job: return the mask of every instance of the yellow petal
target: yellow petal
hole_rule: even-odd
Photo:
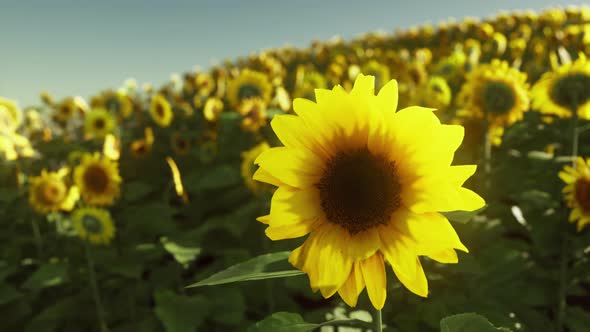
[[[286,186],[286,185],[275,177],[265,170],[261,168],[258,168],[253,175],[253,179],[257,181],[268,183],[275,186],[279,187],[282,186]]]
[[[339,294],[345,303],[351,307],[355,307],[357,303],[359,295],[365,287],[365,283],[362,274],[361,268],[359,262],[356,262],[353,266],[351,273],[347,280],[338,291]]]
[[[391,80],[382,87],[379,92],[377,96],[378,102],[381,108],[387,112],[393,113],[397,110],[398,100],[398,84],[396,80]]]
[[[427,255],[432,259],[440,263],[449,264],[459,263],[458,262],[458,257],[456,251],[453,249],[448,249],[432,254]]]
[[[323,167],[323,163],[318,157],[311,153],[296,149],[292,149],[284,147],[278,147],[262,152],[254,162],[257,164],[271,175],[280,181],[290,186],[298,188],[307,188],[312,186],[319,181]]]
[[[301,237],[306,235],[314,230],[321,222],[319,218],[303,220],[292,224],[275,226],[271,224],[265,231],[265,234],[272,240],[279,240],[295,238]]]
[[[424,297],[428,297],[428,285],[426,277],[421,263],[417,257],[414,258],[415,268],[414,278],[409,278],[399,270],[396,266],[392,265],[393,270],[396,276],[405,287],[412,292],[417,295]]]
[[[386,273],[382,255],[378,253],[361,262],[360,266],[361,266],[363,278],[364,278],[368,294],[372,304],[377,310],[381,310],[384,306],[387,294],[386,283]]]
[[[350,95],[374,95],[375,77],[370,75],[359,74],[356,79],[352,90]]]
[[[311,134],[308,126],[304,123],[303,118],[291,115],[276,115],[271,122],[271,125],[276,135],[285,146],[298,149],[306,149],[320,156],[325,158],[329,157],[329,152],[322,142],[321,140],[321,136]]]
[[[320,202],[319,191],[315,188],[311,188],[303,190],[295,189],[287,187],[279,187],[274,193],[271,202],[270,216],[271,220],[271,224],[280,225],[290,224],[301,220],[318,218],[322,213]]]

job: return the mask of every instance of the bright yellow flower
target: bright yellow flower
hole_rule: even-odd
[[[213,97],[207,100],[203,109],[203,114],[206,120],[212,122],[216,121],[219,115],[223,110],[223,103],[220,99]]]
[[[103,108],[112,112],[115,114],[119,115],[123,118],[129,117],[133,112],[134,106],[131,98],[123,91],[118,91],[108,90],[103,92],[99,95],[95,96],[91,99],[91,106],[94,108]]]
[[[482,118],[487,114],[491,128],[502,127],[508,126],[522,119],[523,113],[529,109],[528,85],[526,82],[526,74],[519,72],[517,69],[509,67],[507,62],[495,59],[489,64],[482,64],[475,68],[472,72],[468,74],[467,79],[460,92],[458,97],[461,107],[469,110],[474,113],[477,117]]]
[[[22,113],[20,109],[17,104],[13,101],[0,97],[0,132],[12,132],[16,130],[20,125],[22,121]]]
[[[80,238],[96,245],[108,245],[114,237],[115,233],[115,225],[108,211],[103,209],[88,207],[86,208],[79,208],[73,212],[71,217],[75,229]]]
[[[59,211],[71,211],[79,198],[79,193],[77,187],[73,186],[69,187],[63,178],[69,173],[68,169],[64,168],[56,172],[48,172],[44,169],[39,176],[29,178],[29,202],[35,211],[41,214],[46,214]]]
[[[452,97],[452,93],[450,88],[445,79],[439,76],[433,76],[428,80],[424,86],[419,88],[417,99],[417,103],[418,103],[427,107],[434,108],[440,110],[445,110],[449,105],[451,101]]]
[[[74,182],[79,187],[83,200],[89,204],[102,206],[105,205],[111,205],[120,193],[120,184],[122,180],[119,174],[118,163],[107,158],[101,158],[98,153],[90,154],[88,153],[82,156],[80,165],[77,166],[74,171]]]
[[[263,188],[264,184],[254,181],[253,176],[257,167],[255,166],[254,162],[256,159],[262,152],[271,149],[267,142],[263,142],[249,150],[241,153],[242,160],[241,167],[241,173],[243,178],[246,185],[252,192],[257,193]]]
[[[91,138],[98,139],[102,139],[108,134],[113,132],[116,125],[114,117],[106,109],[98,108],[94,109],[87,114],[84,121],[84,133],[86,137]]]
[[[266,74],[248,69],[246,69],[241,72],[239,76],[229,82],[227,89],[227,98],[231,106],[235,109],[239,108],[244,101],[249,99],[256,98],[261,99],[266,105],[270,102],[272,90],[272,87]]]
[[[174,117],[171,106],[164,95],[160,94],[156,94],[151,98],[150,109],[150,114],[155,123],[162,127],[168,127],[171,123]]]
[[[427,281],[418,256],[426,256],[443,263],[454,263],[458,261],[455,249],[467,251],[449,222],[440,212],[479,209],[485,204],[482,198],[461,184],[475,172],[476,165],[451,166],[454,153],[463,139],[462,126],[442,125],[431,109],[414,106],[396,112],[398,96],[396,80],[390,81],[374,96],[374,77],[359,75],[349,95],[340,85],[331,90],[316,90],[316,103],[302,99],[295,99],[294,108],[296,115],[276,115],[271,123],[274,131],[285,146],[264,151],[255,161],[260,166],[253,179],[279,186],[271,201],[270,214],[258,219],[267,225],[266,234],[272,240],[295,238],[311,233],[302,246],[292,252],[289,261],[308,275],[312,289],[319,290],[326,299],[337,292],[348,305],[355,306],[360,293],[366,286],[371,303],[378,309],[384,306],[386,295],[386,281],[385,262],[390,263],[398,279],[411,291],[421,296],[427,296]]]
[[[589,62],[582,52],[576,61],[561,66],[553,71],[545,73],[532,89],[533,107],[543,113],[556,115],[560,117],[571,117],[573,109],[576,109],[580,118],[586,119],[590,119],[590,60]]]
[[[578,157],[575,163],[575,168],[568,165],[564,167],[563,171],[559,172],[559,176],[566,184],[563,190],[564,195],[568,205],[572,210],[569,217],[570,222],[577,222],[577,230],[580,231],[588,224],[590,224],[590,157],[585,162],[583,158]]]

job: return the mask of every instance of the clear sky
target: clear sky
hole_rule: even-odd
[[[503,10],[526,9],[538,10],[557,5],[580,4],[585,1],[541,0],[532,1],[516,0],[452,0],[436,1],[412,0],[408,1],[386,0],[205,0],[199,1],[177,0],[160,1],[150,0],[0,0],[0,95],[18,100],[22,106],[37,103],[39,91],[46,90],[58,98],[68,95],[79,95],[87,97],[103,89],[119,87],[126,78],[134,77],[139,83],[148,82],[158,85],[169,79],[171,73],[188,71],[196,65],[205,68],[226,58],[232,58],[271,47],[279,47],[288,43],[301,47],[308,45],[312,39],[325,40],[337,35],[347,38],[375,30],[393,31],[396,27],[406,27],[426,22],[436,23],[452,17],[460,19],[466,16],[485,17]]]

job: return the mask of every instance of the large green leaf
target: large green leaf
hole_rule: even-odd
[[[495,327],[484,317],[480,315],[473,313],[465,313],[447,317],[441,320],[440,324],[441,332],[511,332],[511,330],[504,328],[499,328]]]
[[[165,327],[167,332],[196,332],[208,314],[208,302],[206,298],[202,296],[197,296],[191,297],[178,295],[168,290],[157,291],[155,295],[156,306],[154,310],[157,316]]]
[[[280,252],[262,255],[254,258],[242,263],[237,264],[215,274],[201,281],[186,287],[196,287],[223,284],[242,281],[289,277],[303,274],[303,272],[295,269],[289,270],[285,270],[271,271],[267,270],[270,265],[277,262],[286,260],[291,252],[285,251],[284,252]]]
[[[67,265],[63,263],[59,263],[53,264],[48,263],[43,265],[36,271],[23,283],[22,287],[33,290],[36,290],[61,284],[67,280]]]

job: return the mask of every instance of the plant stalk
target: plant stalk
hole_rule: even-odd
[[[97,283],[93,260],[92,258],[90,246],[88,242],[84,241],[85,245],[85,249],[87,260],[90,285],[92,289],[93,298],[96,306],[97,317],[100,325],[101,332],[109,332],[105,319],[104,310],[102,305],[99,291]]]
[[[383,330],[382,315],[382,311],[380,310],[376,310],[375,321],[375,332],[382,332]]]

